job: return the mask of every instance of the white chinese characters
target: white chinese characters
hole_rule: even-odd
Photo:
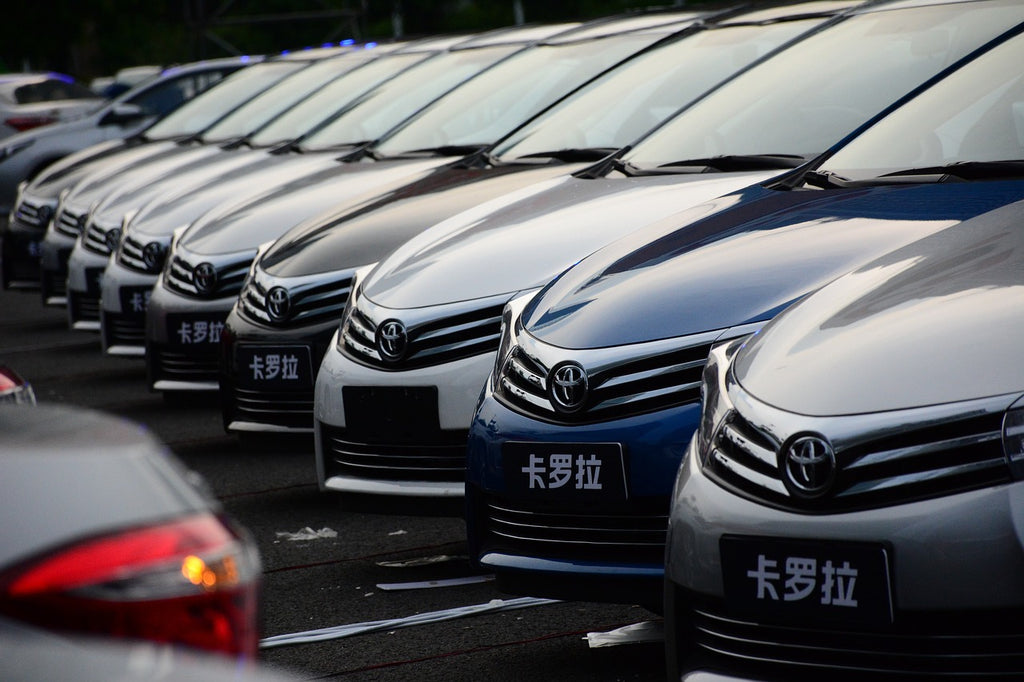
[[[572,454],[551,454],[547,457],[531,454],[527,465],[520,470],[529,477],[528,489],[556,489],[564,487],[571,482],[575,490],[601,490],[603,486],[600,478],[602,462],[595,454],[585,455],[577,455],[574,460]]]
[[[213,320],[207,321],[197,320],[192,322],[182,321],[177,330],[177,336],[180,343],[188,345],[209,344],[218,344],[225,324],[221,321]]]
[[[299,358],[295,355],[269,352],[263,355],[257,354],[253,355],[251,362],[248,366],[251,371],[251,380],[270,380],[279,379],[293,381],[299,381]]]
[[[798,601],[811,598],[818,599],[821,605],[856,608],[858,604],[854,593],[858,572],[847,560],[837,567],[830,559],[819,566],[817,559],[801,557],[787,557],[780,568],[778,561],[759,553],[756,569],[746,572],[747,577],[757,582],[757,600]]]

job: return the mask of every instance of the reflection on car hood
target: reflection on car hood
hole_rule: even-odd
[[[288,168],[267,178],[261,173],[257,179],[241,178],[236,182],[201,190],[201,194],[217,198],[218,207],[197,220],[182,237],[182,244],[187,244],[192,251],[212,255],[256,246],[278,237],[302,221],[318,215],[352,198],[391,190],[429,172],[448,160],[439,158],[363,163],[343,163],[332,159],[330,155],[298,155],[307,162],[319,159],[319,163],[301,174]],[[161,219],[167,209],[157,208],[153,213],[159,222],[183,224],[182,220]],[[273,188],[252,195],[258,188]]]
[[[484,168],[465,168],[454,166],[439,167],[425,176],[385,192],[357,198],[293,229],[268,250],[261,260],[262,268],[278,277],[294,277],[357,267],[375,262],[406,241],[429,227],[476,205],[532,184],[570,173],[581,165],[555,164],[537,167],[513,165]]]
[[[740,383],[758,398],[786,410],[815,415],[836,415],[911,408],[1009,394],[1011,400],[1024,391],[1024,365],[1020,361],[1020,340],[1024,335],[1024,230],[1020,229],[1024,201],[990,212],[905,246],[855,270],[794,307],[747,345],[734,364]]]
[[[392,308],[413,308],[493,296],[543,285],[564,268],[598,248],[668,214],[767,178],[768,173],[738,173],[734,174],[657,176],[644,178],[584,179],[567,176],[536,184],[477,206],[441,223],[405,243],[379,265],[363,284],[363,293],[379,305]]]
[[[1024,182],[980,182],[943,185],[882,186],[849,190],[811,191],[779,191],[757,187],[738,194],[733,207],[675,230],[664,224],[607,247],[567,272],[531,302],[523,316],[528,331],[546,342],[561,347],[582,348],[613,346],[700,333],[768,320],[798,299],[866,261],[930,233],[1024,197]]]

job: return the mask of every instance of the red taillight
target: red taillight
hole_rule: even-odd
[[[34,128],[54,123],[58,120],[51,116],[18,116],[5,119],[6,124],[20,132]]]
[[[259,567],[254,551],[213,515],[200,515],[158,526],[130,530],[73,545],[0,576],[0,612],[45,627],[180,644],[254,659],[258,643],[257,620]]]
[[[35,404],[35,398],[34,393],[30,385],[22,379],[19,375],[9,368],[0,365],[0,403],[10,403]]]

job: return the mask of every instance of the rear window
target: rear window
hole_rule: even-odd
[[[42,81],[30,83],[18,87],[13,91],[14,100],[19,104],[27,104],[57,100],[97,98],[96,94],[86,87],[80,84],[59,79],[48,79]]]

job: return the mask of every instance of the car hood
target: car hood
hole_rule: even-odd
[[[119,157],[123,154],[137,153],[144,150],[147,145],[140,144],[130,140],[118,139],[111,139],[96,144],[63,157],[48,165],[29,182],[28,189],[35,196],[56,198],[61,190],[72,185],[93,170],[101,167],[103,161]],[[174,144],[158,142],[153,145]]]
[[[722,200],[733,204],[710,216],[673,229],[661,224],[603,249],[559,277],[530,303],[522,317],[528,331],[546,343],[569,348],[608,347],[709,332],[769,320],[796,300],[867,261],[923,236],[1024,197],[1024,181],[886,186],[824,191],[786,191],[755,187]]]
[[[463,212],[410,239],[379,264],[363,284],[363,294],[379,305],[395,309],[424,307],[504,294],[543,285],[564,268],[604,245],[684,207],[696,204],[768,177],[767,173],[713,174],[587,179],[565,176],[534,184]]]
[[[469,208],[529,185],[566,175],[583,164],[555,164],[539,166],[510,165],[482,168],[470,168],[448,165],[392,190],[355,199],[293,229],[272,246],[261,259],[261,267],[276,277],[295,277],[352,268],[376,262],[385,255],[425,229]]]
[[[744,388],[762,400],[785,410],[814,415],[841,415],[911,408],[1009,394],[1008,403],[1024,391],[1024,366],[1019,361],[1019,341],[1024,335],[1024,232],[1019,228],[1024,202],[1000,208],[898,249],[846,275],[798,304],[747,344],[734,363],[736,376]]]
[[[343,163],[332,160],[330,165],[310,173],[287,177],[283,174],[251,185],[274,188],[251,196],[244,186],[232,187],[232,183],[202,191],[203,195],[216,193],[223,203],[197,220],[182,237],[181,243],[187,245],[191,251],[210,255],[233,252],[245,248],[254,248],[267,241],[274,240],[296,225],[353,198],[388,191],[428,174],[451,159],[430,158],[360,163]]]

